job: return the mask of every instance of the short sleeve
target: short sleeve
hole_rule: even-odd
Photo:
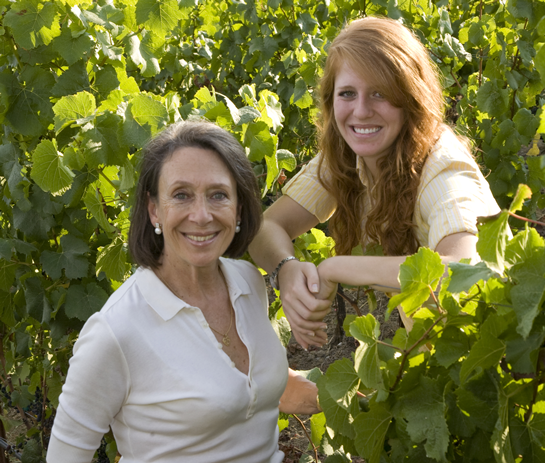
[[[128,368],[119,344],[107,323],[102,319],[100,313],[92,316],[86,323],[74,348],[74,354],[71,359],[66,382],[59,400],[59,405],[52,430],[46,461],[53,463],[89,463],[99,445],[104,434],[108,432],[110,423],[121,408],[129,389]]]
[[[303,167],[298,174],[291,179],[283,189],[283,194],[288,196],[308,211],[317,217],[320,222],[326,222],[336,209],[336,201],[319,182],[318,177],[318,168],[319,156],[317,156]],[[327,179],[327,171],[324,174]]]
[[[500,210],[491,192],[488,183],[481,173],[479,167],[469,154],[460,151],[455,158],[439,159],[432,157],[429,162],[436,165],[431,165],[428,171],[433,172],[425,181],[417,200],[417,207],[415,211],[419,216],[414,218],[418,228],[420,220],[421,229],[417,231],[420,244],[434,250],[442,239],[452,234],[464,232],[477,234],[477,217],[497,214]]]

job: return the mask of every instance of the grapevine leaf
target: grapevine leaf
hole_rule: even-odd
[[[509,210],[513,213],[521,209],[522,209],[524,200],[530,198],[532,195],[531,189],[527,185],[519,184],[515,197],[513,200]]]
[[[542,81],[545,80],[545,47],[541,47],[537,53],[534,59],[535,66],[539,73],[541,77]]]
[[[542,247],[524,262],[516,265],[511,269],[510,273],[512,277],[517,283],[511,290],[511,296],[514,310],[517,316],[518,321],[517,332],[526,338],[530,332],[535,318],[538,315],[545,291],[545,248]]]
[[[476,370],[480,371],[498,364],[502,357],[505,351],[505,343],[501,340],[493,336],[484,333],[483,335],[473,346],[467,358],[463,363],[460,372],[460,380],[462,384],[465,383],[471,373]]]
[[[308,108],[313,102],[312,97],[309,92],[306,84],[303,78],[298,78],[295,85],[294,92],[290,101],[292,103],[302,109]]]
[[[327,385],[328,381],[325,375],[318,379],[317,383],[319,394],[319,403],[325,415],[328,428],[333,434],[339,433],[349,438],[353,439],[355,435],[354,429],[352,425],[353,419],[347,410],[342,407],[332,398],[327,389]]]
[[[282,123],[284,120],[284,116],[282,112],[282,107],[277,95],[267,90],[263,90],[265,91],[260,92],[260,99],[259,103],[261,108],[262,114],[262,119],[272,128],[275,133],[282,128]]]
[[[90,89],[89,77],[86,68],[85,62],[81,60],[74,64],[66,71],[60,75],[56,83],[51,90],[52,94],[57,97],[72,95],[77,93],[82,90],[89,91]]]
[[[380,361],[377,342],[380,332],[378,323],[371,313],[365,316],[356,318],[350,326],[350,332],[356,339],[360,341],[360,345],[356,351],[354,359],[354,367],[358,375],[365,387],[379,390],[382,398],[387,394],[380,367]]]
[[[529,335],[527,339],[524,339],[518,336],[513,339],[506,340],[506,359],[511,366],[512,370],[517,373],[527,374],[531,374],[535,372],[535,366],[537,363],[539,351],[542,344],[545,338],[545,330],[540,331]]]
[[[544,446],[545,438],[545,414],[541,413],[533,413],[532,418],[528,424],[528,429],[530,437],[532,449],[534,454],[533,462],[534,461],[541,463],[545,462],[545,450]]]
[[[322,440],[324,434],[326,429],[326,420],[325,415],[322,411],[322,413],[318,413],[311,416],[310,420],[311,426],[311,438],[315,445],[319,445]]]
[[[71,185],[74,174],[69,168],[65,166],[61,156],[57,149],[55,141],[47,140],[43,140],[36,148],[32,156],[33,163],[33,167],[31,172],[31,176],[43,191],[51,191],[52,195],[62,194]]]
[[[509,94],[507,89],[501,89],[496,84],[491,81],[487,81],[479,89],[477,95],[477,103],[481,110],[493,117],[498,117],[503,115],[507,111]]]
[[[469,337],[457,327],[447,326],[443,331],[435,346],[435,357],[439,364],[447,368],[448,368],[454,363],[458,361],[461,357],[469,352],[470,346]]]
[[[387,432],[393,417],[390,411],[382,404],[373,404],[368,413],[361,413],[355,418],[354,425],[356,429],[356,435],[355,444],[359,454],[365,458],[367,463],[379,463],[384,447],[384,443]]]
[[[505,251],[509,237],[508,212],[504,211],[492,220],[484,222],[481,217],[478,224],[479,234],[477,245],[477,250],[482,260],[486,261],[491,269],[500,274],[503,274],[505,263]]]
[[[166,36],[176,25],[178,20],[182,18],[182,14],[176,0],[138,0],[136,6],[136,19],[138,23],[143,25],[151,30],[159,36]]]
[[[87,190],[84,197],[84,202],[86,206],[89,211],[105,231],[110,233],[116,230],[109,222],[103,209],[104,205],[99,195],[97,188],[92,185],[90,185]]]
[[[21,74],[21,78],[25,85],[15,86],[10,93],[10,107],[6,114],[6,118],[16,131],[22,135],[31,136],[39,136],[44,132],[51,123],[52,111],[52,105],[49,99],[51,90],[55,82],[52,74],[38,67],[29,66]]]
[[[71,285],[68,289],[66,299],[65,309],[66,315],[70,318],[76,318],[80,320],[85,321],[94,313],[100,310],[107,300],[109,295],[99,286],[95,283],[90,283],[85,286],[83,285]]]
[[[503,389],[499,389],[498,394],[499,407],[498,412],[499,415],[495,427],[490,444],[496,456],[496,461],[500,461],[503,463],[515,463],[511,446],[511,435],[509,427],[509,399],[506,395]]]
[[[121,130],[122,139],[126,146],[135,146],[139,148],[143,147],[147,141],[166,125],[169,119],[168,112],[165,106],[148,95],[144,94],[140,94],[132,99],[125,112],[125,120],[122,125]]]
[[[290,172],[294,171],[297,166],[297,162],[295,156],[290,151],[283,149],[278,149],[277,152],[278,165],[280,169],[281,168],[285,169]]]
[[[490,278],[494,276],[494,272],[483,262],[480,262],[474,265],[453,262],[449,264],[449,268],[453,271],[452,272],[448,289],[451,293],[459,293],[463,291],[467,291],[480,280],[486,281]]]
[[[25,290],[26,310],[29,316],[40,322],[48,321],[50,317],[51,309],[45,296],[45,292],[38,277],[32,277],[25,280]]]
[[[256,109],[252,107],[247,106],[247,107],[240,108],[239,113],[240,111],[240,117],[238,122],[236,123],[239,125],[247,124],[253,121],[261,116],[260,112]],[[235,120],[234,117],[233,120]]]
[[[82,34],[75,37],[72,34],[70,28],[63,28],[60,36],[54,39],[52,43],[52,47],[67,63],[70,66],[80,60],[86,61],[86,57],[88,57],[91,52],[93,46],[93,42],[88,34]]]
[[[47,45],[56,37],[60,35],[59,15],[55,4],[50,2],[43,3],[38,0],[20,0],[12,5],[11,9],[6,14],[4,20],[4,25],[12,28],[15,41],[22,47],[26,49],[32,49],[43,44]]]
[[[16,270],[16,265],[1,258],[0,263],[0,289],[6,292],[9,292],[15,280]],[[11,250],[10,253],[11,256]]]
[[[520,134],[527,138],[526,143],[529,143],[534,136],[539,125],[539,119],[533,115],[531,111],[525,108],[522,108],[518,110],[513,119],[514,123],[517,130]]]
[[[66,277],[71,279],[80,278],[87,276],[89,264],[88,260],[83,254],[89,252],[89,247],[85,242],[71,235],[64,235],[61,239],[62,252],[43,251],[41,257],[41,262],[45,271],[53,280],[61,278],[63,268],[65,271]]]
[[[88,124],[82,132],[85,162],[91,167],[97,168],[102,164],[107,166],[112,165],[124,165],[127,160],[119,144],[117,137],[117,129],[122,120],[117,114],[107,113],[97,117],[94,124]]]
[[[265,159],[267,167],[267,174],[266,183],[268,188],[271,188],[274,181],[279,177],[280,171],[278,165],[276,156],[266,156]]]
[[[80,92],[75,95],[70,95],[62,98],[57,102],[53,108],[55,115],[55,129],[57,134],[67,126],[72,123],[77,123],[80,125],[86,122],[89,117],[93,115],[96,109],[96,105],[94,96],[87,92]]]
[[[352,400],[358,390],[359,382],[358,374],[355,372],[353,363],[349,359],[345,358],[336,362],[329,367],[326,373],[328,379],[327,386],[330,396],[342,406],[348,410]]]
[[[281,342],[283,346],[287,346],[290,340],[291,336],[291,329],[289,323],[285,317],[276,318],[270,321],[274,330]]]
[[[449,442],[449,433],[446,421],[446,405],[444,399],[440,380],[435,380],[425,376],[421,377],[419,386],[403,396],[401,400],[402,406],[401,416],[407,421],[407,431],[413,442],[420,443],[425,441],[424,446],[427,456],[436,460],[446,462],[447,461],[445,457]]]
[[[249,124],[244,136],[244,146],[247,146],[250,150],[249,159],[253,162],[261,161],[265,156],[274,158],[274,154],[276,146],[276,142],[270,132],[269,126],[264,121],[260,121],[256,122],[253,122]]]
[[[523,231],[519,232],[508,244],[505,253],[506,261],[512,265],[524,262],[532,257],[536,253],[543,253],[545,246],[545,241],[534,228],[526,227]]]
[[[434,291],[437,287],[445,269],[438,254],[427,248],[421,247],[417,253],[408,257],[400,267],[399,280],[401,284],[401,294],[392,297],[389,302],[388,307],[392,309],[401,304],[407,315],[409,315],[421,306],[430,296],[430,291]]]

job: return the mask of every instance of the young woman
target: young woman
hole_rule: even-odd
[[[330,45],[320,87],[321,108],[320,135],[320,154],[302,169],[283,190],[284,195],[266,211],[262,229],[249,248],[255,261],[273,276],[273,282],[279,287],[285,312],[296,338],[303,346],[324,344],[325,340],[323,318],[328,311],[337,283],[356,285],[374,285],[387,291],[399,288],[398,276],[400,264],[421,246],[427,246],[440,254],[444,263],[476,257],[476,217],[497,213],[499,209],[482,174],[470,153],[466,142],[455,134],[443,121],[443,96],[437,72],[425,48],[411,32],[399,22],[389,19],[369,17],[351,22]],[[336,243],[336,256],[325,260],[318,268],[294,258],[291,240],[330,217],[329,228]],[[382,246],[385,256],[351,256],[351,249],[359,244],[377,243]],[[409,326],[411,321],[402,313],[405,324]]]

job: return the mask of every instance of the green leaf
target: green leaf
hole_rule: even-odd
[[[393,416],[385,405],[374,403],[368,413],[361,413],[355,418],[354,425],[356,432],[355,444],[359,454],[365,458],[367,463],[379,463],[384,449],[386,435],[390,426]]]
[[[468,379],[470,374],[476,370],[481,371],[493,366],[498,365],[505,351],[505,343],[493,336],[484,333],[483,336],[473,345],[467,358],[463,363],[460,372],[460,380],[462,384]]]
[[[509,210],[514,213],[522,209],[524,200],[532,197],[532,192],[528,186],[523,184],[519,184],[515,197],[513,200]]]
[[[453,262],[448,264],[452,272],[448,289],[452,293],[458,293],[467,291],[480,280],[486,281],[495,275],[493,271],[483,262],[480,262],[474,265]]]
[[[387,395],[380,367],[380,361],[377,342],[380,332],[378,323],[371,313],[365,316],[356,318],[350,326],[350,332],[356,339],[360,341],[360,345],[356,351],[354,359],[354,368],[365,387],[380,390]]]
[[[348,410],[349,410],[352,400],[356,394],[359,384],[359,378],[354,368],[353,364],[349,359],[345,358],[334,362],[327,370],[326,375],[328,379],[327,388],[330,395],[337,403]]]
[[[81,60],[74,64],[66,71],[60,75],[56,83],[51,90],[52,95],[59,97],[75,94],[82,90],[86,91],[90,90],[89,76],[87,72],[85,61]]]
[[[22,457],[21,459],[22,463],[43,463],[42,452],[42,448],[40,444],[34,439],[29,439],[26,443],[24,447]]]
[[[165,106],[148,95],[144,94],[139,94],[131,100],[125,112],[125,120],[122,125],[121,130],[121,137],[126,146],[133,146],[141,148],[168,123],[169,119],[168,111]]]
[[[402,408],[401,416],[407,421],[407,431],[413,442],[418,443],[424,442],[424,447],[428,457],[441,462],[446,462],[446,453],[449,443],[449,432],[446,421],[446,406],[440,380],[435,380],[424,376],[420,378],[419,385],[401,398]]]
[[[300,108],[303,109],[310,107],[312,105],[313,101],[312,97],[308,91],[307,85],[303,78],[298,78],[296,81],[293,94],[291,100],[290,98],[290,103],[294,104]]]
[[[545,81],[545,47],[542,46],[536,54],[534,61],[535,66],[539,73],[542,81]]]
[[[246,146],[250,149],[249,160],[253,162],[261,161],[265,156],[274,158],[274,155],[276,147],[276,142],[269,130],[269,126],[263,121],[256,122],[253,122],[249,124],[244,136],[244,146]]]
[[[176,0],[138,0],[136,6],[136,19],[139,24],[142,24],[159,36],[164,36],[169,35],[170,31],[175,27],[178,21],[182,18],[182,14]]]
[[[60,99],[53,108],[55,115],[55,130],[57,134],[70,124],[75,123],[82,125],[92,116],[93,116],[96,109],[96,105],[94,96],[87,92],[80,92],[74,95],[67,96]]]
[[[121,282],[125,280],[130,268],[130,264],[127,263],[127,251],[124,245],[122,238],[118,236],[113,240],[111,244],[104,248],[99,254],[97,258],[96,274],[98,275],[102,270],[109,279]]]
[[[503,274],[505,263],[505,251],[509,237],[508,213],[504,211],[490,220],[478,217],[478,226],[479,232],[477,246],[477,250],[482,260],[486,261],[491,269],[500,274]]]
[[[435,345],[435,357],[440,365],[448,368],[469,352],[470,346],[470,341],[468,336],[457,327],[451,326],[447,326],[441,334]]]
[[[42,286],[40,279],[36,277],[32,277],[25,280],[25,290],[26,310],[29,316],[33,317],[36,320],[41,323],[50,321],[51,308],[45,296],[45,292]]]
[[[529,143],[536,133],[537,129],[539,125],[539,119],[529,110],[525,108],[522,108],[518,110],[513,119],[516,128],[519,133],[527,138],[526,144]]]
[[[516,338],[507,340],[506,345],[506,359],[514,372],[524,374],[531,374],[535,372],[535,367],[537,363],[541,344],[542,345],[545,338],[545,332],[543,329],[539,332],[531,334],[525,339],[517,336]]]
[[[20,80],[23,84],[14,86],[10,93],[10,104],[8,112],[6,114],[6,118],[16,131],[21,134],[27,136],[38,136],[45,132],[51,123],[51,118],[53,117],[52,106],[50,99],[51,89],[54,85],[55,81],[51,73],[44,70],[38,67],[29,66],[21,73]]]
[[[480,109],[493,117],[498,117],[503,115],[508,110],[508,89],[500,89],[495,83],[488,81],[483,84],[479,89],[477,93],[477,104]]]
[[[70,28],[64,27],[61,32],[61,35],[54,39],[52,43],[52,47],[67,63],[70,66],[80,60],[85,61],[92,51],[93,43],[90,35],[86,34],[82,34],[74,36]]]
[[[43,251],[40,260],[43,266],[44,271],[54,280],[61,278],[63,268],[67,278],[72,279],[83,278],[87,276],[89,264],[88,260],[83,254],[90,252],[87,243],[71,235],[64,235],[60,241],[62,249],[60,252]]]
[[[354,429],[352,425],[353,419],[347,410],[340,406],[330,395],[327,389],[327,383],[328,381],[325,376],[321,376],[317,382],[319,393],[319,403],[325,415],[328,426],[334,434],[339,433],[349,438],[353,439],[355,435]]]
[[[103,208],[104,206],[98,190],[94,185],[90,185],[87,190],[84,197],[84,202],[86,206],[89,211],[99,224],[106,232],[111,233],[115,231],[115,227],[112,226],[108,220]]]
[[[65,308],[66,315],[70,318],[76,318],[80,320],[85,321],[94,313],[100,310],[107,300],[109,295],[100,287],[95,283],[90,283],[86,285],[70,285],[67,292]]]
[[[15,280],[16,270],[16,264],[7,261],[1,258],[0,263],[0,289],[6,292],[9,292]]]
[[[278,149],[277,151],[278,167],[288,170],[290,172],[294,171],[297,166],[297,162],[295,156],[289,151],[285,149]]]
[[[519,323],[517,327],[517,332],[525,338],[528,336],[532,328],[534,320],[540,311],[541,304],[545,293],[545,248],[541,247],[534,252],[532,256],[522,263],[518,263],[510,270],[510,274],[517,284],[511,289],[511,296],[513,307]]]
[[[69,168],[65,166],[62,158],[62,154],[57,151],[57,147],[55,141],[43,140],[36,148],[32,155],[33,167],[31,172],[31,176],[43,191],[49,191],[54,195],[61,194],[66,191],[71,184],[74,174]]]
[[[48,2],[43,3],[38,0],[18,0],[5,15],[4,24],[12,29],[15,40],[20,46],[26,49],[32,49],[43,44],[48,45],[56,37],[61,34],[59,20],[60,16],[54,3]]]
[[[445,269],[438,254],[427,248],[422,247],[415,255],[407,257],[405,261],[400,267],[399,279],[401,284],[401,293],[391,298],[388,305],[391,310],[400,304],[408,316],[417,309],[426,301],[429,299],[431,291],[435,291],[443,274]]]

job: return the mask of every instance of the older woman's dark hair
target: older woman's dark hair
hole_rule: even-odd
[[[184,121],[169,126],[148,143],[143,152],[135,202],[133,206],[129,238],[129,248],[135,263],[148,268],[157,268],[160,264],[160,258],[164,246],[163,235],[156,235],[148,213],[148,198],[156,199],[162,166],[177,150],[190,147],[212,150],[219,155],[234,177],[237,193],[237,203],[241,210],[240,232],[236,234],[225,253],[226,257],[238,257],[242,255],[259,230],[261,224],[262,214],[259,188],[251,165],[240,143],[229,133],[211,122],[197,121]]]

